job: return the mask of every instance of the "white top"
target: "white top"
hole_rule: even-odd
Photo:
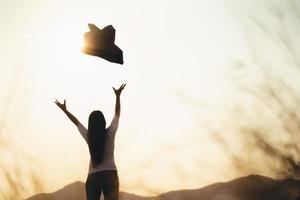
[[[89,166],[89,174],[101,171],[112,170],[117,170],[116,165],[114,159],[114,144],[115,136],[118,126],[119,120],[120,119],[116,116],[115,115],[110,125],[106,130],[106,138],[104,152],[103,159],[101,163],[97,166],[93,167],[90,159]],[[87,137],[88,131],[80,122],[77,127],[80,133],[87,143]]]

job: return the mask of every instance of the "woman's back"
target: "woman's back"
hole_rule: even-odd
[[[106,129],[105,142],[103,158],[100,164],[94,167],[93,168],[92,164],[90,159],[89,168],[89,173],[93,173],[101,171],[112,170],[117,170],[114,158],[115,137],[118,126],[119,118],[115,116],[112,121],[110,126]],[[88,144],[88,136],[87,138],[88,131],[80,122],[77,127],[82,136],[86,141]]]

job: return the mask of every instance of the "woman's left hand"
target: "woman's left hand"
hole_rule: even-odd
[[[65,99],[63,104],[61,103],[57,100],[56,99],[55,103],[58,107],[62,109],[64,112],[67,111],[66,105],[66,101]]]

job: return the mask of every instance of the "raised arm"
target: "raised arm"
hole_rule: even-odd
[[[80,122],[78,121],[76,117],[69,112],[66,107],[66,101],[65,99],[63,104],[56,100],[55,103],[68,117],[76,126],[78,126]]]
[[[115,112],[115,116],[118,117],[120,116],[121,109],[120,100],[120,96],[123,89],[125,88],[126,84],[122,84],[117,91],[113,86],[114,93],[115,91],[116,99]]]

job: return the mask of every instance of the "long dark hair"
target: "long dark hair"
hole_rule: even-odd
[[[102,162],[104,154],[104,150],[106,137],[106,122],[103,113],[100,111],[94,111],[90,114],[89,118],[88,127],[88,143],[90,155],[91,156],[92,166],[94,167],[98,165]]]

